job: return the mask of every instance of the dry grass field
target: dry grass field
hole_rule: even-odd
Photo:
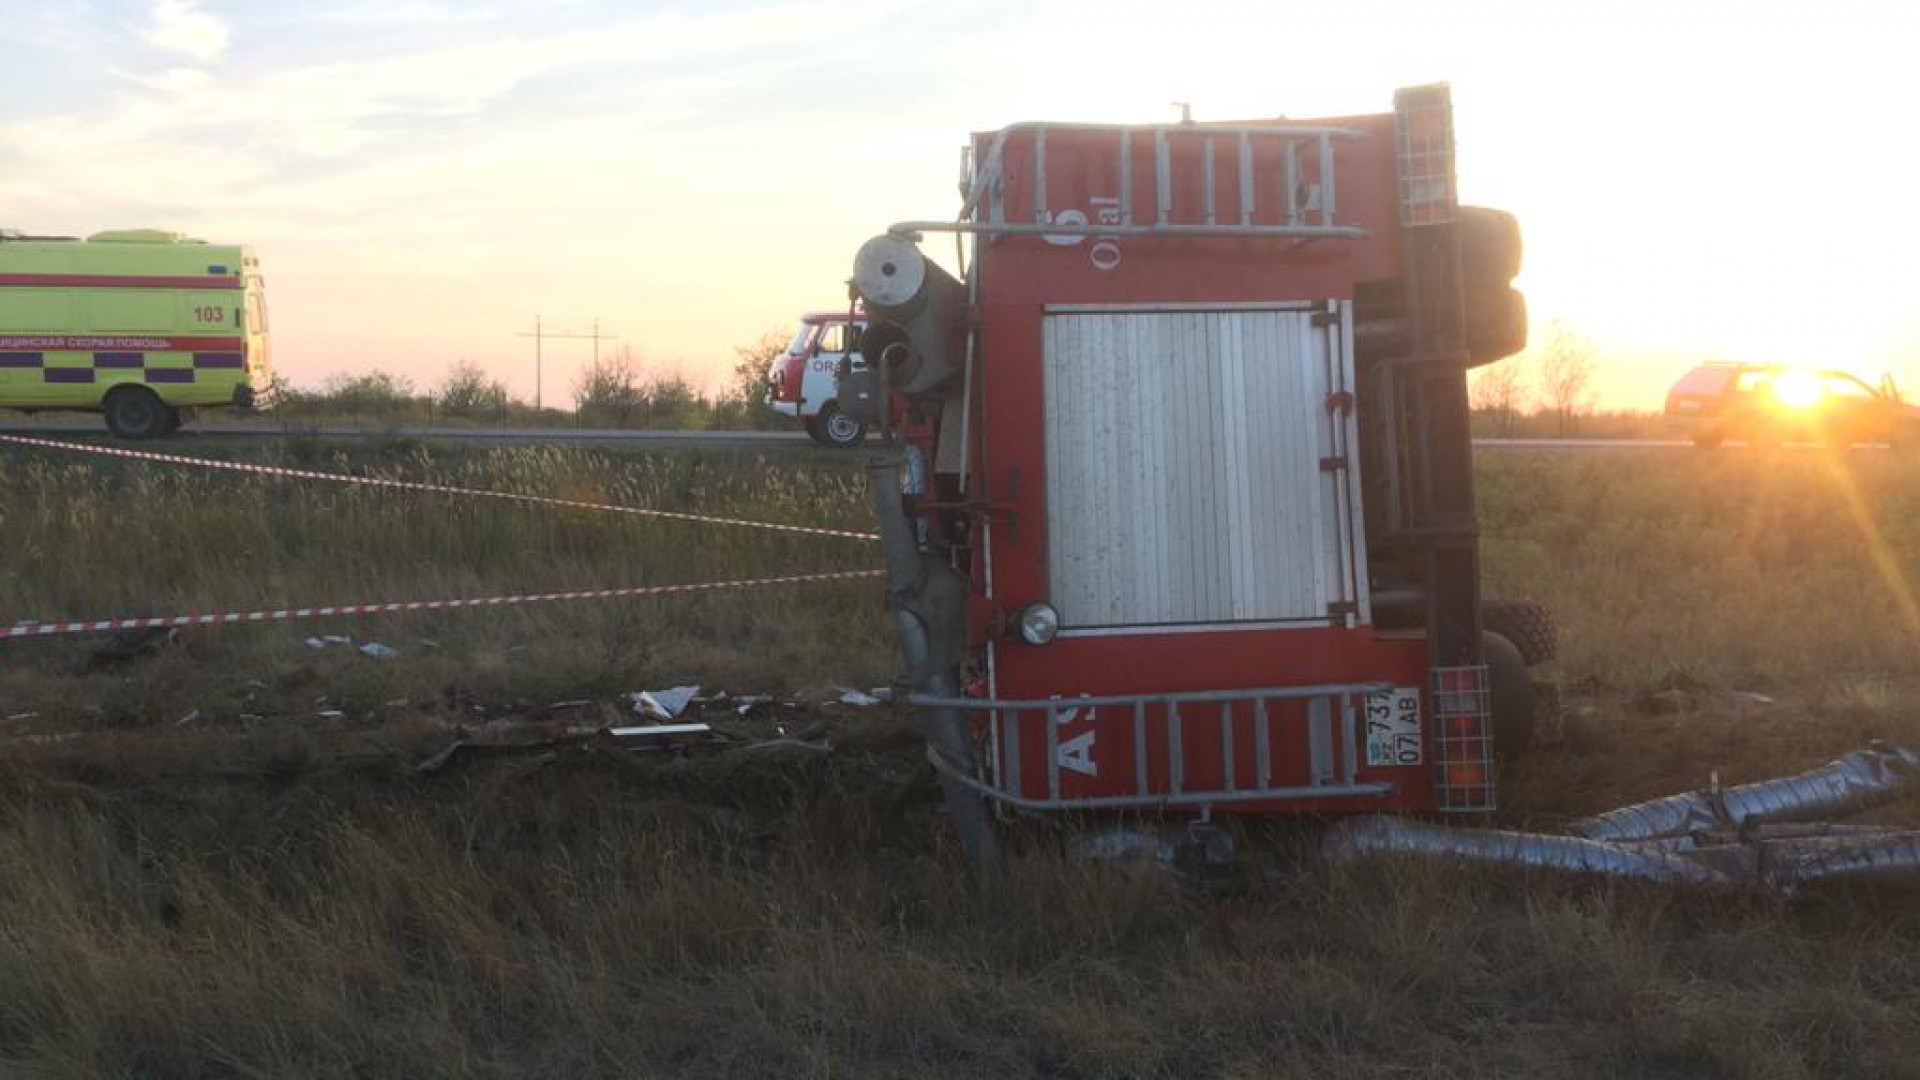
[[[101,637],[0,644],[0,1074],[38,1077],[533,1076],[849,1077],[1920,1076],[1920,911],[1914,891],[1824,890],[1795,898],[1694,894],[1561,877],[1388,863],[1332,869],[1309,857],[1311,824],[1257,829],[1270,878],[1223,895],[1191,892],[1157,873],[1066,861],[1053,828],[1023,827],[1005,879],[970,889],[904,722],[884,710],[785,705],[719,724],[745,736],[791,734],[830,744],[679,757],[611,751],[589,740],[415,768],[459,732],[527,735],[618,716],[620,692],[691,682],[812,702],[885,681],[894,661],[874,581],[749,593],[186,632],[150,651],[115,650]],[[1802,769],[1875,738],[1919,746],[1920,631],[1906,583],[1920,577],[1920,463],[1882,453],[1695,453],[1483,454],[1480,476],[1490,594],[1548,601],[1562,622],[1562,711],[1504,775],[1505,822],[1541,827],[1648,795]],[[0,449],[1,620],[458,596],[867,567],[877,560],[865,545],[62,457]],[[297,440],[276,448],[174,444],[172,448],[614,502],[859,528],[867,523],[855,458],[331,445]],[[327,632],[392,646],[391,661],[302,643]],[[1882,810],[1887,820],[1920,822],[1920,802]]]

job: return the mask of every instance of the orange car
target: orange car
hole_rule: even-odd
[[[1920,431],[1920,411],[1904,403],[1890,377],[1874,387],[1848,372],[1773,364],[1709,363],[1694,367],[1669,390],[1664,413],[1685,425],[1695,445],[1711,449],[1730,439],[1762,447],[1790,441],[1813,441],[1844,449],[1858,443],[1900,444]]]

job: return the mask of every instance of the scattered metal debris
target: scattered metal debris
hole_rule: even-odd
[[[757,752],[795,750],[816,753],[831,753],[833,749],[831,742],[825,740],[811,741],[793,737],[779,737],[750,743],[739,748],[744,751],[759,751]]]
[[[857,690],[845,690],[838,699],[839,703],[859,707],[867,707],[877,705],[891,701],[893,696],[892,688],[881,687],[864,692]]]
[[[1070,857],[1087,861],[1128,863],[1149,860],[1189,884],[1211,888],[1237,881],[1242,871],[1231,834],[1208,822],[1196,821],[1160,831],[1129,827],[1117,827],[1080,832],[1072,836],[1066,850]]]
[[[1910,794],[1920,777],[1920,753],[1875,746],[1801,774],[1724,789],[1717,788],[1651,800],[1571,823],[1566,835],[1455,828],[1390,817],[1348,819],[1329,830],[1322,849],[1336,861],[1377,854],[1438,856],[1476,864],[1547,868],[1666,883],[1718,886],[1759,886],[1787,893],[1818,880],[1920,880],[1920,831],[1831,824],[1821,819],[1856,814]]]
[[[672,720],[678,718],[699,694],[702,687],[696,685],[674,687],[666,690],[640,691],[629,695],[635,713],[644,717],[651,717],[661,720]]]
[[[397,650],[378,642],[369,642],[360,646],[358,651],[365,656],[377,660],[389,660],[397,658],[399,654]]]
[[[713,734],[710,725],[703,723],[684,723],[682,724],[657,724],[622,727],[605,729],[607,735],[620,739],[667,739],[679,737]]]

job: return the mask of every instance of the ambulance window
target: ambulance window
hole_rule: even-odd
[[[824,325],[818,348],[819,353],[828,354],[838,354],[846,351],[846,325],[842,323],[833,323]]]

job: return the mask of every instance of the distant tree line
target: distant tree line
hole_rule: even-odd
[[[503,382],[467,359],[455,362],[438,386],[422,389],[405,377],[386,372],[331,376],[316,387],[301,387],[276,377],[272,409],[289,424],[375,423],[399,426],[467,422],[475,425],[733,429],[783,426],[791,421],[772,413],[763,403],[765,377],[772,360],[784,346],[785,334],[769,333],[736,350],[736,362],[727,382],[715,393],[703,394],[679,374],[654,371],[628,346],[596,359],[578,373],[571,388],[571,408],[539,408],[511,394]]]
[[[1479,369],[1470,376],[1470,401],[1478,434],[1499,436],[1601,434],[1580,430],[1593,418],[1598,396],[1591,383],[1599,361],[1599,351],[1594,342],[1564,321],[1549,323],[1545,340],[1516,355]],[[1624,418],[1647,419],[1636,414],[1613,413],[1606,434],[1612,437]]]

